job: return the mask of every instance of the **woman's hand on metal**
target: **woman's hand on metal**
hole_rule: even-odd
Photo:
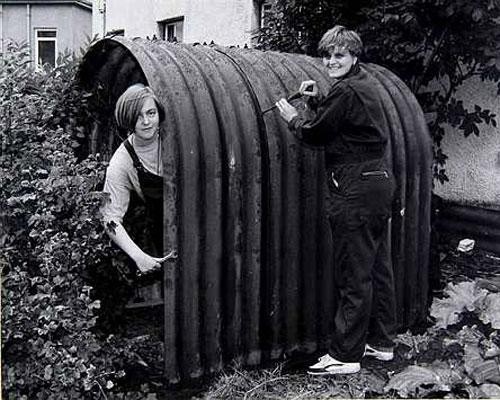
[[[178,257],[178,255],[177,250],[171,250],[168,254],[163,257],[159,258],[154,258],[157,260],[161,263],[170,259],[174,259]]]
[[[173,250],[163,257],[153,257],[148,255],[144,253],[140,258],[135,261],[139,270],[137,274],[139,276],[141,276],[160,269],[163,262],[168,260],[177,258],[178,255],[176,250]]]
[[[150,256],[148,254],[144,253],[142,255],[135,260],[137,266],[139,270],[138,273],[139,276],[142,275],[152,272],[160,268],[162,260],[163,259]]]
[[[277,102],[276,106],[280,112],[281,117],[287,122],[290,122],[294,117],[298,116],[298,112],[295,107],[294,107],[285,99],[283,98]]]
[[[319,92],[318,86],[315,80],[307,80],[302,82],[299,88],[299,93],[304,96],[315,97],[317,97]]]

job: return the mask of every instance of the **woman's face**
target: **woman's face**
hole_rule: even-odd
[[[328,73],[331,78],[335,78],[337,79],[342,77],[348,73],[353,65],[357,62],[357,57],[353,56],[347,49],[340,47],[336,46],[329,49],[329,55],[323,57],[323,63],[328,70]]]
[[[144,102],[136,123],[135,128],[135,135],[141,139],[145,140],[149,140],[155,137],[158,131],[159,127],[159,113],[155,102],[153,98],[148,97]]]

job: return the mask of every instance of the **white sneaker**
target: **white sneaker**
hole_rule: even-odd
[[[328,354],[326,354],[318,359],[317,363],[310,366],[307,373],[311,375],[325,375],[346,374],[355,373],[360,371],[360,362],[350,363],[342,362],[332,357]]]
[[[365,347],[365,351],[363,356],[372,357],[382,361],[389,361],[393,360],[394,356],[394,354],[393,350],[378,350],[372,347],[368,344],[366,344]]]
[[[328,354],[326,354],[319,358],[318,357],[318,362],[310,366],[309,365],[309,370],[320,369],[322,369],[327,366],[333,364],[338,363],[338,361],[336,360]]]

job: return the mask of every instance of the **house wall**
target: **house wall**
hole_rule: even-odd
[[[2,37],[4,44],[8,40],[13,40],[18,42],[27,41],[27,9],[26,5],[2,5]]]
[[[495,84],[481,82],[478,78],[473,78],[456,94],[458,98],[463,100],[465,106],[473,107],[476,103],[484,109],[490,109],[497,117],[497,128],[490,125],[480,125],[480,136],[471,135],[465,139],[461,131],[454,131],[448,126],[442,144],[443,152],[449,156],[446,165],[446,172],[450,180],[443,185],[436,183],[435,193],[447,200],[466,205],[472,205],[500,210],[500,103]]]
[[[106,0],[106,5],[105,20],[103,13],[99,12],[99,6],[102,6],[103,0],[93,0],[94,13],[93,20],[93,33],[102,37],[104,33],[124,29],[126,37],[144,37],[148,36],[152,37],[153,34],[158,35],[158,21],[170,18],[178,17],[184,15],[184,0],[149,0],[146,2],[139,2],[136,0]]]
[[[256,1],[252,0],[148,0],[147,5],[138,6],[136,0],[106,0],[105,22],[102,14],[94,16],[94,32],[102,35],[102,27],[105,23],[105,31],[109,32],[124,28],[126,37],[150,37],[154,34],[158,35],[158,22],[167,19],[184,16],[183,41],[188,43],[213,41],[222,45],[251,45],[251,32],[256,26],[258,19],[256,12]],[[102,0],[94,0],[95,7]]]
[[[49,6],[31,5],[31,25],[32,23],[31,35],[32,51],[34,51],[35,28],[57,28],[57,44],[58,52],[62,52],[66,50],[73,50],[78,51],[79,48],[84,45],[87,40],[86,36],[90,36],[92,27],[91,22],[91,16],[90,12],[79,7],[70,5],[53,5]]]
[[[89,42],[92,38],[92,28],[91,9],[84,9],[80,7],[74,6],[72,8],[72,26],[69,27],[72,34],[72,48],[75,52],[79,52],[80,47],[88,45]],[[78,29],[74,29],[74,27],[78,27]]]
[[[213,40],[215,43],[223,45],[251,45],[252,18],[254,8],[252,0],[234,0],[230,2],[223,0],[201,0],[197,2],[187,2],[186,8],[185,33],[185,42],[209,42]]]
[[[28,7],[25,5],[17,5],[5,4],[2,8],[2,37],[3,41],[12,40],[19,42],[26,41],[30,43],[30,47],[31,53],[34,58],[35,50],[35,28],[53,28],[57,29],[57,48],[58,52],[62,52],[66,50],[76,51],[88,41],[87,36],[91,37],[92,27],[91,11],[80,7],[68,4],[55,5],[57,4],[45,5],[33,4]],[[30,26],[28,30],[28,23]]]

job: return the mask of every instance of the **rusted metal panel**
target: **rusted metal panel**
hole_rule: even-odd
[[[179,258],[165,267],[164,293],[165,376],[171,382],[212,373],[236,358],[252,366],[297,350],[310,352],[326,346],[333,326],[334,308],[331,238],[325,215],[324,192],[325,188],[324,159],[322,151],[300,145],[276,112],[260,113],[295,90],[303,79],[315,79],[326,95],[330,80],[318,60],[306,56],[230,48],[185,45],[139,39],[114,38],[100,41],[90,49],[81,66],[80,81],[90,91],[102,85],[107,113],[102,115],[94,134],[93,151],[109,151],[120,142],[113,138],[114,126],[112,109],[119,95],[128,85],[138,82],[150,84],[168,111],[162,127],[165,178],[164,231],[165,246],[178,248]],[[397,77],[381,67],[369,64],[363,66],[382,91],[391,128],[389,161],[398,182],[392,222],[392,250],[397,290],[397,301],[401,327],[409,327],[419,322],[426,311],[430,196],[430,142],[421,111],[412,95]]]

